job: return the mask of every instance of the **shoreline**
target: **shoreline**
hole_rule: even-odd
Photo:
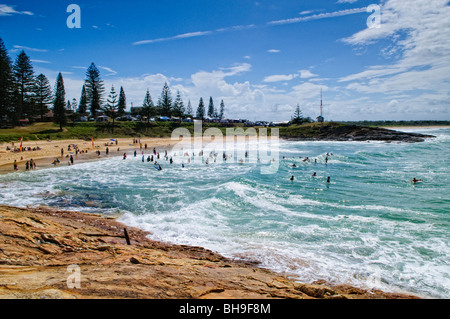
[[[363,289],[349,285],[332,285],[322,281],[306,284],[267,269],[261,268],[251,262],[231,259],[201,247],[169,244],[148,239],[148,232],[122,224],[114,218],[92,214],[54,209],[46,207],[32,208],[20,208],[0,205],[0,272],[2,280],[0,284],[0,299],[20,298],[83,299],[87,298],[175,299],[185,298],[204,299],[292,299],[419,299],[419,297],[408,293],[395,293]],[[68,267],[74,267],[80,271],[79,287],[71,287],[71,272]],[[127,244],[123,229],[127,229],[131,245]]]
[[[36,163],[37,169],[52,168],[54,167],[67,166],[69,161],[69,155],[73,155],[74,159],[74,165],[78,164],[117,156],[121,156],[125,153],[130,157],[129,151],[137,151],[139,157],[143,151],[148,156],[154,147],[158,153],[171,150],[175,144],[187,142],[182,139],[177,139],[165,138],[141,138],[142,149],[140,143],[132,143],[134,138],[128,138],[116,139],[119,141],[117,145],[107,138],[94,141],[95,149],[92,149],[92,141],[78,140],[79,139],[69,140],[41,141],[46,143],[39,143],[35,141],[31,143],[24,142],[23,147],[34,147],[38,146],[43,149],[34,151],[15,152],[0,150],[0,174],[14,173],[13,164],[15,159],[17,160],[19,171],[25,171],[25,164],[27,160],[33,159]],[[79,153],[78,155],[68,154],[67,147],[74,144],[83,146],[82,150],[88,153]],[[211,139],[207,137],[204,137],[200,140],[204,143],[215,142],[215,139]],[[52,161],[58,158],[61,162],[55,166]],[[3,148],[12,143],[2,143],[0,148]],[[64,148],[64,156],[61,158],[61,148]],[[108,146],[110,150],[108,156],[105,153]],[[195,138],[191,138],[190,141],[195,144]],[[95,153],[98,151],[102,152],[100,156]],[[246,136],[250,139],[256,138],[253,136]],[[112,143],[106,147],[105,143]],[[226,137],[223,137],[223,141],[226,142]],[[147,143],[147,149],[144,148]],[[116,148],[120,148],[119,152]]]

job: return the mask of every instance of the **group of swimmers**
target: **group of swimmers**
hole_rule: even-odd
[[[414,177],[411,181],[411,183],[415,184],[424,181],[421,179],[417,179]],[[326,165],[328,162],[328,157],[333,156],[333,153],[326,153],[325,162]],[[302,162],[306,162],[310,161],[309,157],[305,157]],[[329,184],[331,180],[331,178],[329,175],[326,182]],[[292,176],[291,174],[290,181],[294,181],[295,178],[293,174]],[[312,172],[314,173],[310,176],[312,177],[316,177],[317,176],[316,172]],[[297,166],[294,162],[291,166],[291,167],[296,168]],[[317,159],[314,159],[314,163],[317,163]],[[283,160],[287,159],[284,156],[283,155]],[[302,158],[301,156],[300,158]]]
[[[333,153],[328,153],[327,151],[325,159],[325,164],[329,163],[328,162],[328,157],[333,156]],[[305,157],[303,160],[301,156],[298,158],[302,159],[303,162],[308,162],[310,161],[309,157]],[[331,181],[331,177],[329,176],[328,175],[326,183],[327,181],[328,185]],[[295,178],[293,174],[292,176],[291,174],[290,181],[294,181]],[[314,173],[310,176],[312,177],[316,177],[317,176],[316,172],[312,172]],[[291,166],[292,168],[296,168],[297,166],[294,162]],[[316,164],[317,163],[317,159],[314,159],[314,163]],[[283,160],[285,160],[287,158],[283,156]]]
[[[146,161],[154,163],[155,169],[162,170],[161,165],[155,160],[160,158],[160,153],[153,148],[152,154],[148,155]],[[80,153],[87,153],[87,151],[79,150],[78,146],[74,144],[69,144],[68,149],[69,153],[73,149],[77,155]],[[218,155],[218,152],[210,152],[209,156],[205,159],[205,164],[208,165],[211,158],[215,162]],[[27,171],[31,169],[36,169],[36,162],[32,159],[26,162],[25,167]],[[164,159],[173,165],[173,160],[172,156],[169,157],[167,150],[165,150]],[[68,164],[69,166],[74,164],[74,159],[73,155],[66,155],[69,161]],[[233,155],[227,155],[224,151],[222,155],[224,162],[233,157]],[[141,150],[143,147],[141,141],[133,138],[133,144],[139,144]],[[334,154],[327,152],[324,160],[326,165],[328,162],[328,158]],[[421,179],[417,179],[414,177],[410,182],[414,184],[424,181]],[[188,157],[187,162],[191,163],[191,156],[186,151],[183,156]],[[304,162],[309,162],[312,160],[308,157],[303,158],[299,157]],[[13,165],[16,172],[18,169],[17,160],[15,160]],[[61,162],[58,158],[52,162],[55,166]],[[198,154],[199,158],[205,155],[202,149]],[[144,151],[142,151],[142,162],[145,162]],[[61,157],[64,157],[64,149],[61,147]],[[123,158],[125,161],[127,157],[127,153],[123,153]],[[326,182],[331,183],[331,178],[329,175]],[[106,149],[106,155],[110,154],[108,146]],[[294,162],[290,167],[296,168],[297,166]],[[311,177],[315,177],[318,175],[314,171]],[[296,178],[291,174],[290,180],[292,181]],[[239,163],[244,163],[244,159],[240,158]],[[137,157],[137,152],[135,149],[134,153],[134,157]],[[100,152],[98,149],[96,152],[98,156],[100,156]],[[146,143],[144,147],[147,151],[148,146]],[[248,152],[245,152],[245,157],[248,158]],[[317,164],[317,158],[314,158],[314,163]],[[192,153],[192,157],[194,157],[196,153]],[[282,160],[286,160],[285,155]],[[116,149],[119,153],[120,148]],[[184,168],[184,162],[181,167]],[[275,159],[271,160],[275,162]]]

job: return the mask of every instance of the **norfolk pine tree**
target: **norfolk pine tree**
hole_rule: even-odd
[[[106,115],[112,118],[112,133],[114,133],[114,130],[115,120],[118,116],[118,105],[119,107],[118,100],[118,96],[113,85],[111,88],[110,93],[108,96],[106,105],[102,108]]]
[[[55,95],[53,103],[54,122],[60,125],[60,131],[63,131],[63,125],[67,124],[66,123],[66,112],[65,91],[63,78],[61,73],[59,73],[57,77],[55,88]]]
[[[220,109],[219,116],[220,120],[222,120],[224,116],[224,113],[225,105],[223,100],[221,100]]]
[[[11,61],[9,57],[6,49],[2,39],[0,37],[0,123],[6,122],[11,116],[11,111],[13,100],[14,89],[12,68]]]
[[[155,108],[149,91],[147,88],[145,99],[144,97],[143,105],[143,109],[142,111],[144,116],[146,116],[147,120],[147,125],[148,125],[152,116],[155,115]]]
[[[158,107],[161,111],[161,115],[169,117],[172,115],[171,109],[172,107],[172,98],[170,89],[167,83],[168,82],[165,82],[161,95],[158,101]]]
[[[189,98],[188,103],[186,110],[186,116],[189,117],[193,117],[193,111],[190,99]]]
[[[48,105],[52,103],[53,96],[50,84],[46,76],[40,73],[36,78],[35,85],[35,99],[38,109],[41,121],[45,120],[44,119],[44,115],[48,112]]]
[[[299,104],[297,104],[297,106],[293,116],[291,120],[292,124],[298,124],[298,125],[302,124],[305,120],[302,115]]]
[[[197,112],[196,117],[201,120],[204,120],[205,114],[205,110],[204,103],[202,97],[201,97],[199,101],[199,105],[197,109]]]
[[[118,116],[122,116],[125,114],[126,106],[126,96],[123,87],[121,86],[119,95],[118,110]]]
[[[177,91],[177,95],[172,107],[172,115],[176,117],[180,117],[180,123],[185,116],[185,109],[184,104],[179,91]]]
[[[213,118],[214,118],[216,114],[214,106],[213,98],[211,97],[210,96],[208,111],[208,117]]]
[[[78,113],[81,117],[82,116],[86,115],[87,111],[87,97],[85,87],[85,85],[83,85],[81,95],[80,101],[78,107]]]
[[[28,117],[31,122],[34,115],[34,101],[35,81],[33,68],[30,59],[26,53],[22,49],[22,51],[17,57],[13,66],[13,70],[14,80],[17,90],[18,94],[18,98],[15,111],[16,120],[27,117]]]
[[[95,118],[99,109],[100,109],[103,102],[102,96],[105,90],[103,81],[100,76],[100,72],[93,62],[91,64],[86,73],[85,86],[87,100],[87,104],[90,109],[91,115]]]

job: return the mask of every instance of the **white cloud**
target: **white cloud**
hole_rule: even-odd
[[[175,35],[175,36],[159,38],[144,40],[134,42],[133,45],[140,45],[161,42],[177,40],[190,38],[199,37],[210,35],[218,33],[238,31],[246,30],[255,28],[257,26],[254,24],[247,25],[237,25],[211,30],[191,32]]]
[[[132,43],[135,45],[140,45],[153,43],[160,42],[169,41],[173,40],[190,38],[194,37],[198,37],[208,35],[212,33],[212,31],[199,31],[197,32],[193,32],[181,34],[170,37],[152,39],[139,41]]]
[[[263,82],[268,82],[268,83],[272,82],[289,81],[299,76],[298,74],[290,74],[288,75],[272,75],[268,76],[263,79]]]
[[[98,68],[102,69],[110,73],[105,75],[106,76],[112,76],[117,74],[118,73],[114,70],[108,67],[104,66],[98,66]]]
[[[277,53],[281,52],[281,50],[275,49],[270,49],[266,51],[269,53]]]
[[[31,62],[36,63],[44,63],[48,64],[51,63],[51,62],[43,60],[33,59],[31,59]]]
[[[40,49],[34,48],[18,45],[13,45],[13,48],[17,50],[22,50],[36,52],[48,52],[48,50],[44,49]],[[11,51],[13,51],[12,49]]]
[[[337,4],[338,3],[349,3],[351,4],[356,2],[359,0],[338,0]]]
[[[449,92],[448,82],[450,81],[450,43],[447,38],[450,33],[450,8],[447,0],[417,0],[405,2],[398,0],[386,0],[381,9],[382,16],[380,28],[366,28],[345,39],[344,42],[356,46],[366,46],[381,39],[390,39],[392,43],[388,49],[397,51],[400,55],[393,64],[369,66],[364,71],[346,76],[338,80],[341,82],[350,82],[346,88],[365,93],[394,93],[421,90],[428,90],[432,91],[441,90]],[[442,100],[442,104],[448,104],[448,100]]]
[[[16,14],[24,15],[28,15],[30,16],[35,14],[29,11],[17,11],[13,8],[16,6],[12,6],[4,4],[0,4],[0,16],[8,16]]]
[[[303,17],[299,17],[287,19],[277,20],[271,21],[266,24],[271,25],[280,25],[298,23],[314,20],[344,16],[349,15],[366,12],[366,7],[362,8],[356,8],[343,10],[332,12],[316,14]]]
[[[314,74],[309,70],[300,70],[299,73],[300,71],[300,76],[302,79],[306,79],[314,77],[316,77],[319,75]]]
[[[228,27],[216,29],[215,31],[220,32],[233,31],[237,31],[242,30],[251,29],[257,26],[254,24],[250,24],[248,25],[239,25]]]

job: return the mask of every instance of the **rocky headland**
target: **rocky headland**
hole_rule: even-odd
[[[384,128],[352,125],[331,122],[329,123],[315,123],[284,128],[280,128],[280,137],[289,140],[317,140],[340,141],[380,141],[391,142],[395,141],[412,143],[417,142],[422,142],[428,138],[434,138],[435,136],[423,134],[398,131]]]

